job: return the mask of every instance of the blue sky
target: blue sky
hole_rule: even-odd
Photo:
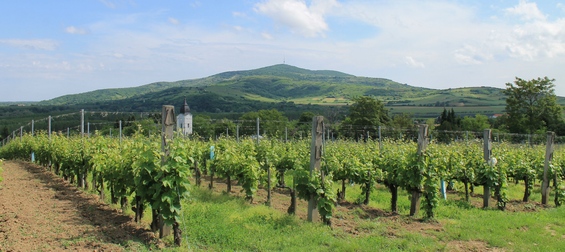
[[[470,86],[491,86],[503,88],[516,77],[530,79],[547,76],[556,80],[556,94],[565,97],[565,3],[551,0],[496,0],[482,1],[460,0],[290,0],[164,0],[160,1],[140,0],[19,0],[3,2],[0,21],[0,101],[36,101],[54,98],[62,95],[106,88],[129,87],[160,81],[171,81],[200,78],[225,71],[253,69],[285,62],[298,67],[315,70],[336,70],[359,76],[386,78],[410,85],[441,89]]]

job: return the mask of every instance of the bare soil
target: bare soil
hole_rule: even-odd
[[[122,251],[126,249],[132,249],[153,242],[155,238],[153,233],[133,222],[131,217],[123,215],[120,210],[113,209],[99,200],[97,196],[84,192],[48,171],[44,168],[33,164],[17,161],[5,161],[3,165],[3,175],[4,180],[0,185],[0,251]]]

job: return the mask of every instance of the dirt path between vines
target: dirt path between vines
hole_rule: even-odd
[[[0,183],[0,251],[122,251],[126,249],[136,250],[139,246],[143,246],[143,241],[153,241],[153,233],[137,225],[127,216],[99,201],[96,196],[85,193],[37,165],[16,161],[4,161],[2,174],[4,181]]]

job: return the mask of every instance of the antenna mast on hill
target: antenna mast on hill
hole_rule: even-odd
[[[285,64],[285,55],[283,53],[283,64]]]

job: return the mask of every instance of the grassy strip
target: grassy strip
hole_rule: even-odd
[[[437,243],[433,237],[408,233],[402,237],[390,237],[386,235],[387,230],[385,226],[376,227],[365,235],[357,236],[350,235],[339,229],[333,229],[314,223],[306,223],[296,217],[287,215],[265,206],[250,206],[241,199],[225,195],[214,194],[204,189],[194,189],[192,193],[193,200],[184,204],[183,236],[187,238],[189,249],[200,250],[243,251],[398,251],[440,250],[442,245]],[[177,251],[188,249],[184,247]]]
[[[541,197],[539,185],[534,188],[529,203],[521,203],[524,187],[522,183],[517,184],[509,183],[507,192],[512,204],[515,204],[514,210],[502,212],[494,209],[481,210],[483,187],[476,187],[474,196],[469,203],[463,201],[461,193],[449,193],[447,201],[441,200],[436,213],[436,219],[430,222],[424,222],[408,217],[410,204],[409,195],[403,190],[399,191],[398,207],[400,216],[376,216],[369,213],[370,209],[378,209],[388,213],[390,206],[390,194],[384,186],[378,184],[376,191],[371,194],[371,200],[368,207],[355,207],[349,211],[335,211],[335,219],[352,219],[356,230],[356,236],[338,227],[331,229],[318,223],[308,223],[296,217],[262,205],[250,205],[240,198],[229,195],[215,193],[203,188],[192,188],[191,199],[184,202],[181,228],[183,232],[183,247],[177,248],[172,246],[172,236],[166,237],[164,251],[354,251],[462,251],[469,250],[480,251],[499,248],[508,251],[554,251],[565,246],[565,208],[544,207],[539,204]],[[347,202],[355,202],[363,196],[358,185],[347,185]],[[132,241],[134,244],[123,244],[124,248],[138,251],[157,249],[154,245],[144,246]],[[144,224],[150,223],[150,214],[146,213]],[[462,192],[461,185],[456,184],[456,189]],[[335,190],[342,185],[335,183]],[[109,202],[109,191],[106,198]]]
[[[404,192],[399,195],[399,208],[401,216],[391,217],[368,217],[362,208],[355,209],[347,213],[336,212],[336,218],[349,218],[353,216],[358,234],[353,235],[339,228],[332,229],[317,223],[312,224],[262,205],[250,205],[239,198],[227,195],[213,193],[206,189],[193,188],[192,199],[183,204],[183,248],[167,247],[170,251],[201,250],[224,251],[439,251],[500,248],[513,251],[551,251],[565,246],[565,208],[544,208],[532,202],[530,212],[527,204],[520,204],[524,208],[515,212],[503,212],[492,209],[485,210],[475,207],[482,199],[478,196],[474,197],[471,203],[461,201],[459,195],[450,195],[449,200],[441,202],[437,212],[437,219],[430,224],[406,217],[410,204],[408,195]],[[390,193],[384,188],[379,187],[372,195],[369,207],[379,209],[389,209]],[[348,189],[348,201],[354,202],[360,194],[360,188],[351,185]],[[509,185],[509,195],[519,199],[523,189],[523,185]],[[533,191],[532,200],[539,202],[539,191]],[[475,188],[476,195],[482,194],[482,188]],[[419,228],[428,225],[434,228]],[[172,241],[165,240],[169,245]]]

